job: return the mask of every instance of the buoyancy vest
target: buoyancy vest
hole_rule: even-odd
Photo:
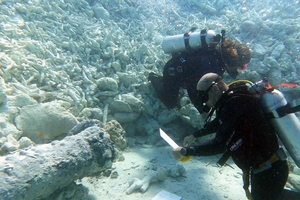
[[[275,153],[279,146],[276,134],[273,128],[262,111],[259,99],[242,91],[234,91],[228,94],[220,104],[217,113],[217,118],[219,115],[222,122],[222,117],[227,117],[223,115],[226,113],[238,114],[239,118],[235,122],[235,130],[231,133],[226,142],[226,151],[218,163],[222,165],[231,156],[234,161],[241,169],[245,170],[260,164],[266,160]],[[232,108],[235,108],[234,113],[233,112]]]

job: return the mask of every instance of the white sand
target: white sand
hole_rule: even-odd
[[[223,199],[237,200],[242,199],[246,199],[242,185],[242,174],[240,169],[230,160],[228,163],[232,167],[226,166],[221,168],[216,166],[218,159],[216,156],[208,157],[193,157],[190,161],[183,163],[177,162],[173,157],[171,147],[167,146],[163,147],[155,147],[149,146],[145,147],[137,146],[123,153],[125,161],[115,163],[115,171],[117,171],[119,175],[117,179],[113,179],[101,176],[90,178],[86,178],[82,180],[82,184],[89,187],[89,192],[91,199],[104,200],[140,200],[150,200],[162,190],[178,195],[184,200],[189,200],[210,199],[214,200]],[[128,181],[134,178],[143,179],[151,169],[162,166],[165,167],[172,166],[176,166],[177,163],[183,165],[187,172],[186,177],[176,177],[178,178],[167,177],[163,182],[155,182],[151,184],[148,190],[144,193],[137,191],[129,195],[126,195],[126,190],[129,186]]]

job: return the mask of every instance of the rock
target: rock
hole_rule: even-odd
[[[84,119],[95,119],[102,120],[103,118],[103,111],[99,108],[85,108],[79,113],[78,117],[80,117]]]
[[[265,56],[266,52],[267,52],[265,48],[260,44],[254,44],[253,53],[254,56],[260,56],[258,57],[262,56]]]
[[[9,122],[11,118],[12,122],[15,116],[15,114],[13,110],[13,109],[6,110],[12,113],[8,114],[7,116],[7,113],[1,113],[2,116],[0,116],[0,137],[4,136],[6,137],[11,134],[17,140],[21,137],[22,133],[22,131],[18,130],[16,126],[13,124]],[[11,114],[11,117],[10,115]]]
[[[32,105],[37,104],[37,101],[30,97],[29,95],[22,93],[23,94],[18,94],[14,96],[9,96],[8,99],[8,103],[7,103],[9,106],[22,107],[26,105]]]
[[[113,121],[109,121],[104,127],[104,128],[108,134],[109,134],[111,139],[117,147],[118,147],[122,150],[126,148],[127,146],[127,142],[125,136],[126,133],[122,126],[115,120],[111,120]]]
[[[96,96],[100,98],[106,97],[104,98],[111,97],[115,97],[118,93],[118,91],[100,91],[102,92],[98,92]]]
[[[107,77],[101,77],[103,78],[99,78],[96,82],[99,89],[105,91],[116,91],[118,88],[118,84],[113,78]]]
[[[130,147],[134,147],[136,142],[136,139],[132,137],[128,137],[126,138],[127,142],[127,145]]]
[[[0,147],[4,145],[7,140],[6,137],[1,137],[0,140]]]
[[[35,145],[34,142],[33,142],[27,137],[21,137],[19,141],[18,140],[19,144],[19,148],[21,149],[33,146]]]
[[[121,65],[119,61],[119,60],[116,61],[111,63],[111,67],[116,71],[119,72],[117,71],[121,71],[122,67],[121,69]]]
[[[141,46],[134,54],[135,59],[139,61],[143,55],[148,53],[148,49],[146,45],[144,44],[142,45]]]
[[[240,26],[241,29],[246,32],[257,33],[258,27],[258,25],[254,22],[250,20],[247,20],[243,22],[242,23]]]
[[[8,152],[12,152],[18,150],[19,148],[19,144],[15,138],[14,138],[12,134],[10,134],[7,136],[7,140],[6,141],[0,149],[0,155],[2,155]]]
[[[6,95],[2,90],[0,93],[0,106],[5,105],[7,103],[7,99],[8,99]]]
[[[126,136],[127,138],[130,137],[134,137],[136,134],[136,123],[134,122],[130,123],[126,123],[122,124],[122,126],[126,132]]]
[[[280,57],[283,52],[285,48],[286,47],[282,44],[280,44],[276,46],[271,54],[271,58],[272,57],[275,59],[281,58]]]
[[[191,103],[190,99],[188,98],[190,97],[185,96],[181,98],[180,101],[180,106],[182,107],[186,105]]]
[[[179,115],[182,120],[196,128],[200,128],[202,125],[202,119],[200,114],[196,108],[191,104],[188,104],[182,107],[181,108],[179,112],[180,115]]]
[[[263,62],[264,64],[272,70],[273,69],[278,69],[280,66],[278,62],[272,57],[266,57]]]
[[[284,44],[286,48],[287,46],[287,49],[291,49],[296,46],[296,42],[294,38],[291,38],[289,37],[285,39]]]
[[[268,79],[270,84],[274,86],[278,85],[282,83],[282,73],[280,69],[272,69],[268,74]]]
[[[141,100],[137,98],[132,94],[122,94],[121,96],[121,100],[122,99],[130,105],[136,107],[136,108],[140,108],[142,104]]]
[[[45,143],[49,142],[53,140],[59,136],[68,133],[77,123],[76,118],[64,108],[58,104],[54,102],[45,103],[26,106],[20,109],[20,113],[15,119],[16,127],[23,132],[23,136],[27,137],[37,144]]]
[[[174,110],[163,110],[165,111],[161,112],[157,119],[160,124],[164,125],[162,124],[166,124],[169,123],[177,119],[177,115],[175,111],[174,113]]]
[[[202,12],[205,12],[209,14],[214,15],[217,11],[217,9],[213,7],[206,3],[202,3],[201,1],[194,0],[190,0],[191,2],[200,9],[201,9]]]
[[[132,73],[127,73],[117,72],[118,77],[119,75],[120,80],[123,84],[125,87],[129,87],[132,83],[136,82],[136,81],[138,77],[137,78],[136,74]]]
[[[126,113],[128,112],[117,112],[119,113],[115,113],[113,116],[115,119],[116,120],[121,123],[126,123],[135,121],[140,115],[140,113],[136,112]]]
[[[193,106],[191,108],[190,106],[189,113],[190,123],[193,127],[197,128],[201,128],[202,126],[202,121],[201,116],[198,110]]]
[[[110,176],[111,179],[115,179],[118,178],[119,175],[117,171],[113,171]]]
[[[101,4],[100,5],[98,4],[92,7],[92,8],[94,12],[94,16],[98,19],[101,19],[108,20],[110,15],[109,16],[109,12],[104,8],[103,8]]]
[[[109,107],[111,112],[115,113],[116,112],[131,112],[133,111],[129,104],[121,100],[114,100],[110,105]]]

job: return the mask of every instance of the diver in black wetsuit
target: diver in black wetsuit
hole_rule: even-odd
[[[262,111],[259,99],[244,95],[239,94],[238,91],[230,90],[219,75],[212,73],[208,73],[201,78],[197,85],[197,98],[196,103],[200,108],[204,105],[215,108],[211,112],[216,111],[216,117],[209,126],[210,132],[216,132],[215,138],[199,145],[188,147],[179,147],[173,150],[174,157],[179,160],[184,156],[207,156],[224,153],[218,164],[223,165],[230,156],[237,166],[243,171],[244,188],[249,199],[250,195],[248,188],[251,182],[251,197],[255,200],[299,199],[300,195],[298,193],[284,190],[289,171],[284,151],[279,146],[278,139],[273,127]],[[201,133],[199,132],[186,137],[184,143],[192,143]]]
[[[173,54],[172,58],[166,64],[163,71],[163,77],[150,72],[148,79],[152,84],[158,97],[169,109],[174,108],[177,104],[180,87],[181,88],[187,89],[188,94],[191,101],[194,105],[196,94],[196,86],[199,79],[206,73],[213,72],[222,76],[226,69],[231,77],[235,78],[238,73],[237,69],[244,69],[246,65],[244,65],[250,61],[250,49],[245,45],[241,44],[237,44],[227,38],[221,43],[217,43],[209,48],[197,50],[198,51],[188,51],[176,54]],[[198,111],[202,113],[202,109]]]

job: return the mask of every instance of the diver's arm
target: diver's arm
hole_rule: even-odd
[[[219,123],[217,119],[213,119],[215,120],[211,121],[205,129],[203,128],[195,132],[191,135],[185,137],[183,142],[185,146],[188,146],[193,143],[196,139],[196,138],[208,135],[216,132],[219,126]]]
[[[194,133],[193,134],[194,137],[196,138],[208,135],[214,133],[218,130],[219,124],[219,122],[216,117],[214,120],[208,123],[206,128],[203,128],[199,130]]]
[[[231,101],[227,101],[226,107],[220,111],[217,118],[216,118],[213,123],[217,123],[218,121],[217,128],[218,129],[216,132],[215,138],[198,145],[189,147],[186,147],[187,152],[186,155],[197,156],[208,156],[218,154],[224,152],[226,149],[226,143],[228,139],[234,132],[236,128],[238,119],[240,118],[242,112],[238,112],[242,110],[243,105],[239,103],[238,99],[232,99]],[[216,119],[217,122],[215,122]],[[221,123],[218,122],[221,121]]]
[[[186,147],[186,152],[187,152],[185,156],[209,156],[221,153],[225,151],[226,144],[224,143],[226,142],[220,142],[215,138],[213,139],[196,146]]]

